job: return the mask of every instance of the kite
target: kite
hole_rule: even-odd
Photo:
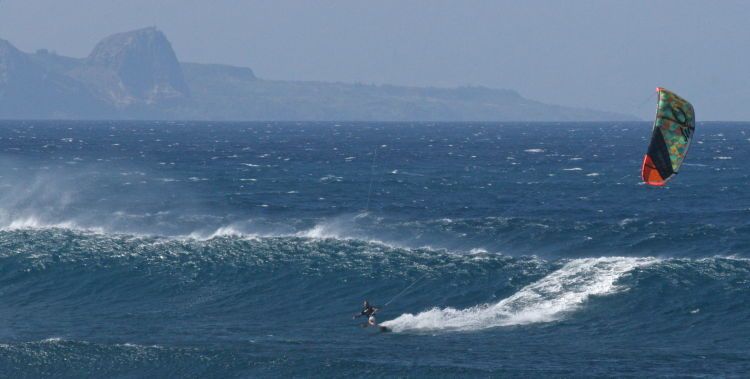
[[[670,91],[663,88],[657,88],[658,98],[658,106],[651,139],[647,153],[644,158],[642,168],[642,179],[646,184],[654,186],[662,186],[678,172],[687,154],[695,129],[695,119],[694,108],[689,102]]]

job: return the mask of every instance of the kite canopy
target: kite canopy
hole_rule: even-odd
[[[651,140],[646,154],[643,161],[642,172],[643,181],[647,184],[657,186],[662,186],[677,173],[687,153],[695,128],[695,116],[693,106],[687,101],[674,93],[663,88],[657,88],[659,100]]]

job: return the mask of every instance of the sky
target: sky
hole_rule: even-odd
[[[286,80],[311,80],[440,87],[475,85],[516,90],[527,98],[555,104],[634,114],[646,120],[653,117],[655,105],[654,87],[661,86],[674,91],[693,102],[698,120],[750,120],[750,15],[750,1],[642,0],[617,1],[597,0],[450,1],[434,0],[319,0],[315,1],[169,0],[0,0],[0,37],[29,52],[44,48],[75,57],[85,57],[99,40],[110,34],[154,25],[166,34],[181,61],[228,64],[251,67],[260,78]]]

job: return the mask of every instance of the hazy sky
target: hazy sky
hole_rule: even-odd
[[[636,114],[644,118],[652,117],[655,101],[647,101],[657,85],[672,89],[695,103],[698,120],[750,120],[750,45],[750,1],[604,1],[542,0],[494,1],[380,0],[364,1],[116,0],[0,0],[0,36],[26,52],[45,47],[64,55],[86,57],[96,42],[108,34],[153,25],[165,32],[181,61],[224,63],[251,67],[259,77],[271,79],[314,80],[429,86],[479,85],[515,89],[526,97],[546,102]]]

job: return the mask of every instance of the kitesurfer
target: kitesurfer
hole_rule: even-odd
[[[360,313],[353,316],[353,318],[358,318],[362,316],[368,317],[368,323],[371,327],[376,325],[376,320],[374,316],[379,309],[369,304],[369,303],[366,299],[363,304],[363,308]]]

